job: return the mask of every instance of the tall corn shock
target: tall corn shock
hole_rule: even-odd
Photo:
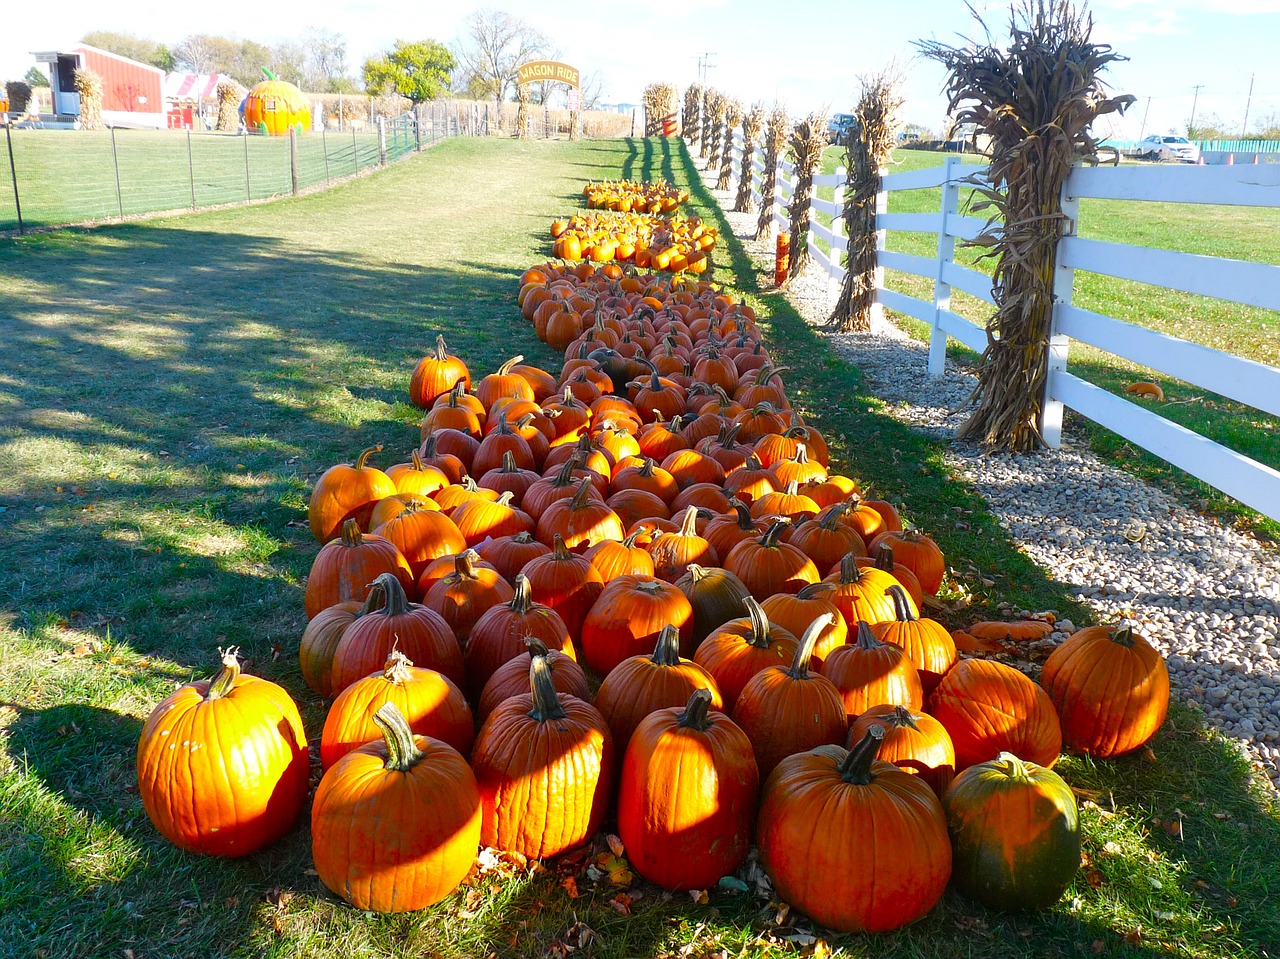
[[[80,99],[80,121],[82,130],[99,130],[105,127],[102,115],[102,108],[104,97],[104,88],[101,76],[95,72],[86,68],[75,69],[73,76],[73,84]]]
[[[876,202],[882,187],[883,171],[890,158],[901,125],[897,114],[903,103],[896,74],[887,71],[861,79],[861,96],[854,113],[854,122],[845,139],[846,193],[842,212],[847,234],[847,259],[840,295],[828,320],[828,327],[844,332],[869,330],[876,291],[875,277],[878,264]]]
[[[529,105],[530,93],[528,84],[517,84],[516,89],[518,107],[516,119],[517,137],[522,140],[529,138]]]
[[[743,115],[742,104],[736,100],[729,100],[726,105],[725,116],[725,127],[721,147],[720,168],[716,185],[717,190],[725,191],[729,190],[732,173],[732,163],[734,132],[741,122]]]
[[[827,115],[822,112],[814,112],[792,127],[789,143],[791,150],[796,181],[795,189],[788,210],[790,225],[790,262],[789,275],[785,285],[789,285],[811,260],[808,248],[807,238],[811,223],[811,207],[813,195],[813,179],[819,167],[826,142]]]
[[[701,122],[699,132],[699,157],[705,159],[709,156],[710,140],[713,130],[713,120],[712,115],[714,102],[717,95],[713,88],[708,87],[703,89],[702,94]]]
[[[218,113],[216,129],[221,132],[231,132],[237,130],[239,125],[238,104],[240,100],[239,91],[235,84],[224,80],[218,84],[215,89],[216,98],[218,103]]]
[[[698,83],[693,83],[687,88],[684,99],[682,122],[682,135],[692,143],[701,139],[701,110],[703,95],[703,89]]]
[[[717,91],[711,102],[711,112],[712,132],[710,153],[708,159],[708,170],[718,170],[720,162],[721,145],[724,139],[725,129],[725,120],[727,111],[728,99]]]
[[[765,112],[761,105],[755,103],[742,119],[743,133],[743,153],[734,211],[749,213],[755,211],[751,188],[754,169],[755,143],[765,119]]]
[[[776,105],[768,116],[762,149],[763,170],[761,182],[761,205],[757,221],[756,241],[763,240],[770,235],[776,197],[776,178],[778,161],[786,145],[790,127],[788,115],[783,107]]]
[[[1021,0],[1011,12],[1009,48],[1000,50],[988,40],[956,48],[930,41],[917,44],[923,53],[948,68],[946,88],[955,124],[974,124],[978,135],[991,138],[986,153],[990,186],[974,190],[981,198],[972,208],[992,212],[986,230],[970,242],[995,259],[993,294],[996,309],[987,326],[988,342],[979,367],[975,411],[957,432],[960,437],[976,439],[988,448],[1023,452],[1044,445],[1039,426],[1047,378],[1053,284],[1058,242],[1069,226],[1060,205],[1061,189],[1076,159],[1093,153],[1097,147],[1089,128],[1098,116],[1123,111],[1135,99],[1128,95],[1109,97],[1099,76],[1110,63],[1123,59],[1106,45],[1091,42],[1092,20],[1066,0]],[[986,38],[992,36],[984,23],[974,14]]]

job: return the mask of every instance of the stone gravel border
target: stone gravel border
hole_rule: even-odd
[[[954,443],[946,457],[949,466],[970,481],[1020,548],[1057,580],[1069,584],[1078,600],[1094,609],[1103,623],[1125,616],[1165,655],[1175,695],[1204,713],[1210,723],[1238,743],[1251,762],[1280,790],[1280,556],[1248,537],[1196,514],[1167,493],[1101,460],[1068,433],[1060,450],[1025,454],[982,454],[974,444]],[[960,409],[976,384],[973,376],[948,362],[945,375],[935,379],[927,374],[928,348],[886,320],[869,333],[822,333],[834,349],[861,369],[871,391],[887,402],[890,415],[936,438],[951,439],[967,414]],[[786,296],[811,326],[823,325],[834,303],[835,291],[816,266],[794,280]],[[754,242],[756,214],[729,213],[735,194],[714,190],[714,175],[703,179],[758,269],[772,271],[773,251],[769,241]]]

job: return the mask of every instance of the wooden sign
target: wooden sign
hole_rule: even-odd
[[[547,81],[566,83],[575,89],[579,89],[579,71],[575,68],[561,62],[544,60],[530,62],[517,67],[518,79],[519,84]]]

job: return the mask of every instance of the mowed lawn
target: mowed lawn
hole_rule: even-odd
[[[440,332],[478,375],[517,353],[555,369],[560,362],[512,306],[518,274],[545,256],[548,221],[576,207],[583,180],[609,176],[666,177],[693,187],[695,209],[716,216],[685,152],[672,140],[535,143],[460,139],[321,195],[194,216],[0,242],[0,544],[0,956],[566,956],[756,956],[811,951],[822,932],[768,900],[725,887],[696,902],[629,878],[592,880],[580,860],[540,867],[497,864],[434,909],[398,918],[357,913],[329,894],[313,874],[306,821],[277,845],[239,861],[184,855],[155,834],[135,794],[134,751],[144,717],[177,683],[212,675],[218,646],[241,645],[250,671],[282,683],[300,704],[311,742],[318,742],[326,704],[304,687],[296,662],[304,580],[317,548],[306,528],[305,501],[318,473],[380,442],[379,466],[403,459],[417,442],[419,413],[404,402],[410,370]],[[1248,764],[1179,706],[1148,757],[1103,764],[1067,759],[1058,767],[1082,796],[1088,864],[1057,908],[1033,916],[998,916],[951,896],[922,923],[893,935],[830,939],[851,956],[1247,956],[1280,949],[1274,878],[1280,870],[1280,821],[1271,798],[1248,783]],[[760,312],[798,403],[829,436],[840,462],[898,502],[945,546],[959,586],[992,613],[1002,601],[1088,617],[1007,541],[979,499],[946,472],[942,448],[898,425],[780,297],[762,293],[740,245],[729,240],[716,255]]]

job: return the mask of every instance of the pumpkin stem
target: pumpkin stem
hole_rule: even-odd
[[[524,641],[532,657],[541,656],[545,657],[549,656],[549,650],[544,641],[535,636],[525,636]]]
[[[791,519],[787,517],[780,517],[773,522],[769,528],[761,538],[759,542],[762,547],[771,548],[777,548],[779,545],[779,538],[783,530],[791,524]]]
[[[508,605],[510,610],[514,613],[520,615],[526,615],[531,611],[533,603],[530,583],[525,573],[521,572],[516,575],[513,598]]]
[[[479,492],[480,487],[474,478],[468,474],[467,474],[462,477],[460,484],[466,491],[473,493]]]
[[[799,496],[799,480],[794,478],[788,482],[784,491],[787,496]]]
[[[417,746],[412,732],[404,716],[393,702],[385,702],[376,712],[372,718],[384,737],[389,757],[384,764],[384,769],[406,772],[412,769],[423,757],[423,753]]]
[[[860,649],[867,650],[874,650],[886,645],[878,640],[867,622],[859,620],[857,624],[857,634],[855,643]]]
[[[1132,626],[1126,623],[1118,627],[1113,630],[1110,637],[1112,641],[1126,648],[1132,648],[1134,644],[1134,637]]]
[[[530,682],[534,703],[528,715],[540,723],[565,717],[566,713],[559,701],[552,678],[550,665],[546,655],[531,655],[530,672]]]
[[[503,454],[502,466],[500,471],[504,474],[510,474],[518,472],[519,468],[514,458],[513,450],[506,450]]]
[[[682,728],[689,728],[699,731],[706,731],[712,724],[708,716],[712,695],[708,688],[699,688],[692,693],[685,708],[677,717],[677,725]]]
[[[442,334],[438,334],[435,345],[435,359],[440,362],[444,362],[449,359],[444,338]]]
[[[796,599],[809,600],[819,598],[819,594],[837,588],[834,584],[824,581],[818,581],[820,582],[807,584],[796,594]]]
[[[836,614],[828,612],[820,615],[805,629],[798,646],[788,674],[792,679],[801,680],[807,679],[810,661],[819,636],[828,628],[834,625],[836,618]]]
[[[426,437],[420,447],[420,454],[429,459],[436,458],[437,454],[437,449],[438,437],[434,432]]]
[[[644,525],[640,525],[625,535],[620,544],[629,550],[635,548],[635,543],[637,539],[646,528]]]
[[[591,479],[585,476],[581,481],[574,495],[570,501],[570,510],[579,510],[585,508],[588,502],[591,485]]]
[[[794,425],[783,431],[782,436],[790,439],[807,438],[807,428],[802,425]]]
[[[1027,763],[1011,752],[1001,751],[993,764],[1012,779],[1025,780],[1029,774]]]
[[[914,613],[905,591],[901,585],[893,584],[884,592],[892,598],[895,610],[895,616],[898,621],[906,623],[918,621],[918,617]]]
[[[890,724],[896,728],[909,728],[918,732],[919,728],[909,709],[901,705],[896,705],[889,720]]]
[[[410,669],[414,664],[394,645],[384,665],[383,678],[396,685],[403,685],[413,679]]]
[[[827,510],[818,523],[821,528],[828,532],[833,532],[837,530],[844,514],[849,508],[848,501],[835,504]]]
[[[568,548],[561,534],[555,533],[553,536],[553,550],[552,555],[555,560],[561,561],[573,559],[574,555]]]
[[[392,573],[387,572],[379,575],[370,585],[371,597],[375,591],[380,594],[382,605],[382,614],[389,616],[397,616],[404,615],[408,610],[409,603],[403,587],[398,578]],[[378,601],[374,600],[375,607]]]
[[[872,772],[872,764],[876,758],[885,734],[884,726],[874,723],[859,742],[850,749],[837,768],[842,779],[847,783],[858,785],[868,785],[876,779]]]
[[[768,648],[770,644],[770,625],[767,615],[755,597],[748,596],[743,598],[743,603],[747,610],[751,625],[751,634],[748,638],[749,645],[759,648]]]
[[[877,549],[874,567],[885,572],[893,573],[896,561],[892,547],[886,542],[882,542]]]
[[[656,461],[650,457],[646,457],[641,467],[638,472],[638,475],[647,478],[654,476],[654,471],[657,465]]]
[[[679,633],[677,627],[673,624],[667,624],[662,629],[655,645],[654,651],[650,658],[655,665],[669,667],[680,665],[679,644]]]
[[[739,528],[743,531],[755,532],[756,528],[748,506],[742,501],[735,496],[729,498],[729,503],[736,513]]]
[[[501,365],[497,371],[498,375],[505,376],[510,374],[512,367],[524,361],[524,355],[516,355]]]
[[[557,488],[561,488],[573,484],[574,480],[572,475],[576,465],[576,460],[575,456],[570,456],[565,462],[552,480],[551,485]]]
[[[358,523],[355,519],[348,519],[343,522],[341,533],[341,540],[344,546],[350,548],[354,548],[360,546],[363,538],[363,535]]]
[[[211,682],[203,701],[209,701],[220,698],[231,692],[240,674],[240,668],[237,656],[239,651],[239,647],[231,646],[224,650],[219,649],[221,660],[221,667]]]
[[[494,503],[494,505],[499,505],[515,510],[511,506],[514,496],[514,492],[509,490],[503,492]]]
[[[425,467],[420,452],[415,448],[411,453],[411,462],[412,466],[415,471],[423,471]]]
[[[807,446],[802,442],[798,442],[796,446],[796,451],[792,458],[792,461],[802,465],[807,465],[809,461],[807,450]]]
[[[686,537],[697,537],[696,521],[699,515],[699,511],[697,505],[690,505],[686,510],[679,531],[680,535]]]
[[[467,549],[455,556],[455,573],[461,580],[476,580],[478,576],[474,563],[481,558],[473,549]]]
[[[857,556],[853,550],[842,557],[840,565],[840,585],[857,584],[863,577],[863,572],[856,562]]]

